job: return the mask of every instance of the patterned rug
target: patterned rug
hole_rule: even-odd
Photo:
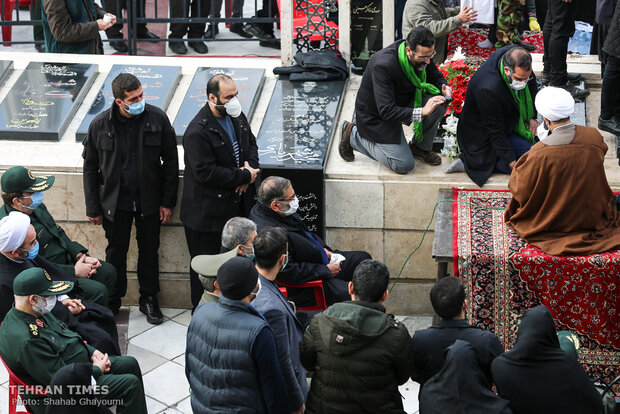
[[[608,382],[620,373],[620,251],[581,257],[571,256],[562,257],[546,255],[538,249],[525,243],[517,234],[504,225],[504,211],[511,197],[508,191],[471,190],[454,188],[453,193],[453,217],[453,245],[455,273],[462,279],[466,290],[467,314],[471,324],[495,332],[507,350],[511,349],[516,337],[519,317],[527,310],[542,303],[551,310],[558,330],[566,330],[577,334],[580,342],[580,362],[592,379],[601,376]]]
[[[466,56],[466,63],[472,65],[480,65],[486,61],[491,54],[496,50],[495,48],[485,49],[478,47],[478,43],[487,39],[488,33],[488,29],[460,28],[449,35],[448,46],[448,57],[450,57],[456,50],[459,45]],[[543,53],[544,50],[543,45],[542,32],[533,32],[525,31],[523,41],[527,43],[531,43],[537,47],[535,53]]]

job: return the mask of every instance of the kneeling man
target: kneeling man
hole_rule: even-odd
[[[512,198],[505,214],[505,220],[508,226],[515,230],[524,240],[551,255],[590,255],[620,248],[620,212],[616,206],[616,200],[606,178],[604,166],[605,154],[608,148],[597,128],[572,125],[570,117],[573,111],[574,102],[570,93],[562,88],[548,87],[540,91],[536,98],[536,108],[542,116],[545,127],[539,128],[540,142],[533,146],[528,153],[521,157],[513,170],[509,182]]]

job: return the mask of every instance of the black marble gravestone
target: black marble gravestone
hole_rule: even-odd
[[[114,79],[121,73],[130,73],[136,76],[142,84],[144,99],[147,103],[154,105],[165,111],[166,110],[175,92],[181,76],[181,67],[175,66],[148,66],[126,65],[114,65],[111,69],[93,103],[89,111],[76,132],[76,140],[80,142],[85,138],[92,120],[100,113],[109,108],[114,100],[112,93],[111,84]]]
[[[13,66],[13,61],[10,61],[0,60],[0,86],[4,85],[5,82],[7,78],[11,75]]]
[[[188,125],[208,100],[206,92],[206,84],[211,77],[217,74],[225,74],[231,77],[234,81],[239,93],[238,98],[242,106],[242,111],[250,121],[253,115],[264,80],[264,69],[237,68],[203,68],[197,69],[184,100],[175,119],[173,126],[177,135],[177,140],[180,144]]]
[[[0,139],[35,140],[45,140],[58,141],[63,134],[93,81],[97,66],[92,64],[74,64],[31,62],[18,79],[0,106]]]
[[[351,0],[351,38],[351,58],[353,65],[361,68],[365,68],[371,55],[383,48],[382,19],[382,0]]]
[[[281,78],[276,84],[260,130],[257,138],[262,176],[279,175],[291,179],[300,200],[300,214],[309,228],[322,236],[324,232],[324,197],[323,182],[325,162],[330,140],[336,128],[335,121],[340,109],[345,80],[316,82],[292,82]]]

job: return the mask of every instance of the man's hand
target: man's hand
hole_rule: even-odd
[[[452,90],[448,85],[444,84],[442,84],[442,95],[446,97],[451,97],[452,95]]]
[[[73,315],[77,315],[82,312],[81,311],[85,309],[85,307],[79,299],[75,299],[67,298],[62,301],[62,304],[68,308]]]
[[[242,169],[247,169],[251,174],[251,179],[250,184],[254,182],[257,176],[260,171],[260,169],[255,169],[251,167],[247,161],[245,161],[244,166],[243,165]]]
[[[92,355],[91,358],[93,365],[99,367],[102,373],[103,374],[109,372],[111,365],[111,361],[109,360],[108,353],[104,354],[97,350],[95,350]]]
[[[102,265],[98,259],[96,258],[85,255],[84,255],[79,258],[83,258],[84,263],[86,263],[91,265],[91,270],[89,274],[89,277],[97,273],[97,269],[101,267]]]
[[[92,217],[89,216],[88,219],[92,224],[97,225],[101,225],[102,223],[102,215],[98,215],[100,216]]]
[[[305,404],[302,404],[302,405],[298,410],[290,412],[292,413],[290,414],[303,414],[305,411]]]
[[[75,274],[76,277],[88,278],[91,276],[92,272],[93,269],[91,264],[86,262],[85,259],[88,256],[82,255],[75,264],[74,266]]]
[[[513,161],[508,165],[511,170],[512,171],[516,165],[516,161]]]
[[[334,264],[330,263],[326,265],[329,269],[333,277],[336,277],[339,273],[341,269],[340,266],[340,264]]]
[[[437,107],[445,102],[445,98],[442,96],[435,96],[431,98],[430,98],[422,109],[422,117],[427,116],[434,112]]]
[[[461,21],[463,24],[476,20],[477,16],[477,11],[473,10],[473,8],[471,7],[463,7],[457,16]]]
[[[160,218],[161,224],[167,224],[171,220],[173,209],[160,206]]]
[[[327,256],[328,260],[331,260],[332,254],[333,253],[326,248],[324,248],[324,250]]]
[[[539,125],[539,124],[536,119],[531,119],[529,122],[529,129],[531,133],[535,136],[537,136],[537,129]]]
[[[247,189],[249,186],[249,184],[246,184],[239,186],[235,188],[235,193],[239,194],[240,195],[244,193]]]

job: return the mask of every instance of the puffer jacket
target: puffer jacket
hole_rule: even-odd
[[[321,413],[338,414],[363,413],[404,414],[401,395],[398,390],[398,385],[403,384],[409,377],[412,358],[412,340],[405,326],[395,320],[393,315],[387,315],[383,306],[377,303],[355,301],[338,303],[313,318],[300,345],[300,356],[303,366],[308,370],[314,372],[310,391],[306,405],[308,414]]]

